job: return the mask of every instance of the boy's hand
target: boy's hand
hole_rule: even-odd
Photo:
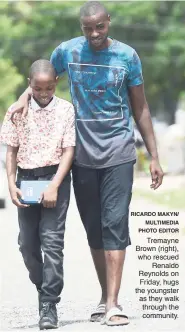
[[[46,190],[44,192],[42,196],[41,201],[44,207],[49,208],[54,208],[56,205],[58,193],[58,188],[54,185],[51,183],[50,183]]]
[[[150,164],[150,169],[152,181],[151,188],[152,189],[156,190],[162,183],[164,174],[160,165],[158,159],[152,159],[151,163]]]
[[[20,189],[15,186],[17,185],[13,185],[9,187],[10,195],[11,195],[11,199],[13,204],[20,208],[24,208],[29,206],[30,205],[22,204],[19,199],[20,198],[22,198],[22,194]]]

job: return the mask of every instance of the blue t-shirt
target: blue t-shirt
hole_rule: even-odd
[[[51,61],[55,68],[58,75],[62,75],[63,72],[67,71],[69,79],[70,89],[73,103],[76,113],[76,144],[75,163],[83,167],[100,168],[116,165],[134,160],[136,158],[135,149],[135,143],[131,110],[128,93],[128,87],[143,84],[141,63],[139,58],[134,49],[125,44],[113,39],[110,46],[100,51],[95,51],[91,49],[88,42],[85,37],[79,37],[60,44],[54,51],[51,57]]]

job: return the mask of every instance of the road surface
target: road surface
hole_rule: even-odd
[[[184,318],[185,312],[185,290],[184,286],[185,272],[184,268],[185,256],[185,235],[183,231],[185,224],[185,213],[181,211],[179,217],[173,218],[165,217],[160,219],[171,219],[178,220],[180,224],[179,229],[179,235],[169,234],[158,235],[154,234],[138,234],[138,227],[146,227],[145,222],[146,217],[134,217],[130,218],[130,228],[132,244],[128,249],[124,270],[119,300],[123,307],[125,313],[130,317],[130,325],[123,327],[117,327],[113,328],[116,331],[147,331],[158,332],[160,331],[181,332],[185,330],[185,322]],[[59,324],[59,330],[64,331],[82,332],[83,331],[112,331],[112,328],[97,323],[90,323],[89,318],[92,311],[96,306],[100,297],[100,290],[88,247],[85,234],[77,210],[73,193],[72,193],[66,228],[64,258],[64,289],[62,295],[62,300],[58,306]],[[18,227],[16,217],[16,209],[7,197],[7,208],[0,211],[0,243],[1,247],[0,254],[1,268],[0,283],[1,287],[0,298],[1,330],[22,331],[38,331],[38,327],[37,294],[34,287],[29,280],[27,271],[23,263],[22,258],[17,246]],[[180,251],[180,267],[178,270],[181,276],[167,279],[180,281],[179,291],[180,293],[180,301],[173,304],[177,304],[181,307],[177,311],[179,317],[175,320],[172,318],[163,319],[155,318],[143,318],[142,303],[139,299],[139,295],[135,293],[135,288],[139,287],[139,270],[152,271],[151,265],[151,261],[142,262],[137,259],[136,245],[143,246],[146,242],[148,236],[155,238],[177,238],[181,241],[178,247]],[[147,211],[151,212],[168,211],[165,207],[159,207],[143,200],[133,200],[131,206],[131,212],[136,211],[142,212]],[[153,310],[149,310],[148,313],[160,313],[160,311]],[[164,278],[159,278],[151,277],[144,280],[154,279],[161,280]],[[142,286],[146,288],[155,288],[155,286]],[[160,305],[156,300],[152,305]],[[148,217],[148,219],[159,219],[154,217]]]

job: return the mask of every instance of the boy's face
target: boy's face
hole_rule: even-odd
[[[49,73],[37,73],[39,74],[34,74],[34,76],[30,79],[29,80],[30,87],[32,88],[33,97],[34,97],[42,107],[47,106],[52,98],[54,93],[55,93],[55,90],[57,82],[57,78],[56,78],[52,75]]]

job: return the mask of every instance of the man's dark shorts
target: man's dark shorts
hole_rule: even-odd
[[[129,234],[128,218],[129,216],[129,207],[132,193],[133,175],[134,161],[114,166],[101,169],[95,169],[80,167],[76,165],[73,165],[73,182],[77,205],[84,226],[86,231],[89,245],[92,249],[117,250],[122,250],[131,244]]]

